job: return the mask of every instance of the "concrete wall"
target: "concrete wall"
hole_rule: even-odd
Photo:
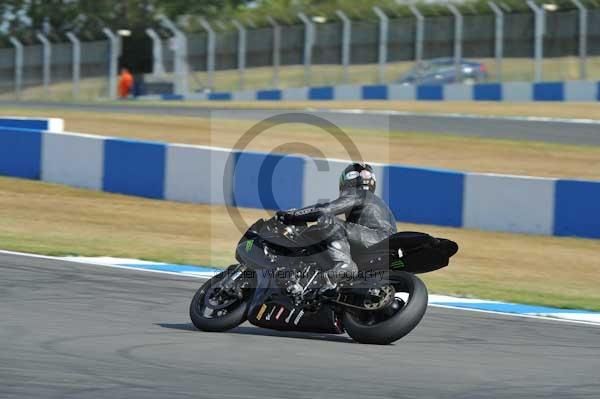
[[[276,89],[236,92],[221,92],[192,94],[186,97],[180,95],[148,96],[142,96],[138,99],[190,100],[235,101],[317,101],[334,100],[338,101],[377,100],[426,101],[497,101],[516,102],[547,101],[554,102],[558,101],[591,102],[600,101],[600,82],[592,81],[567,81],[565,82],[520,82],[464,84],[430,85],[397,85],[393,84],[381,85],[348,85]]]

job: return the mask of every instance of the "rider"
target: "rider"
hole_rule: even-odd
[[[321,289],[321,293],[335,291],[339,282],[354,277],[358,272],[358,268],[351,256],[351,247],[357,249],[365,249],[385,239],[396,232],[396,222],[391,211],[385,202],[375,194],[376,178],[372,167],[364,163],[352,163],[341,174],[339,184],[340,194],[337,199],[328,203],[322,203],[296,210],[278,211],[277,216],[283,223],[306,222],[317,222],[317,227],[327,232],[328,238],[327,252],[333,263],[332,267],[324,275],[325,283]],[[334,216],[345,214],[345,222]]]

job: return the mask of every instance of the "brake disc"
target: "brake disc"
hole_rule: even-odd
[[[394,299],[395,294],[395,290],[393,286],[389,285],[385,285],[378,288],[373,288],[369,289],[368,294],[365,298],[363,302],[363,306],[367,309],[372,310],[379,309],[389,305]]]

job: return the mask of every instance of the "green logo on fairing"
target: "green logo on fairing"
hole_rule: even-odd
[[[253,246],[254,240],[248,240],[246,243],[246,252],[250,252],[250,250],[251,250]]]
[[[401,260],[397,260],[393,262],[390,265],[392,269],[401,269],[405,267],[405,263]]]

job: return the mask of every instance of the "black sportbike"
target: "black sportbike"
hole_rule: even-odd
[[[359,274],[351,280],[340,283],[336,293],[326,295],[318,292],[324,277],[321,266],[327,264],[326,251],[327,239],[315,239],[306,225],[294,226],[283,224],[274,217],[268,220],[259,220],[249,228],[238,244],[236,252],[237,264],[214,276],[197,291],[190,305],[190,316],[193,323],[199,330],[217,332],[230,330],[247,320],[258,327],[273,329],[338,334],[346,332],[357,342],[372,344],[389,344],[403,337],[416,327],[425,313],[428,301],[427,288],[415,274],[429,272],[447,266],[450,258],[459,250],[455,242],[416,232],[400,232],[365,250],[352,252],[353,258],[359,267]],[[303,287],[301,291],[290,292],[290,286]]]

